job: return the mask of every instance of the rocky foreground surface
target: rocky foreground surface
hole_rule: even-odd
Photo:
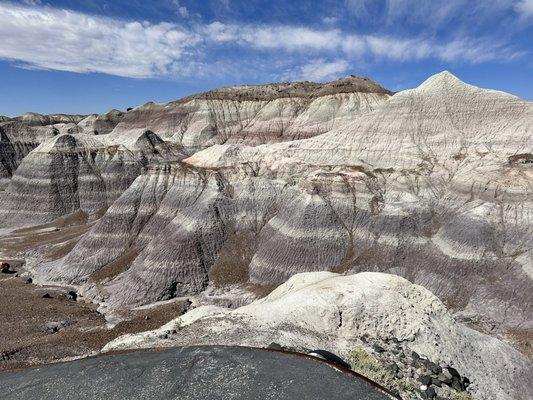
[[[148,351],[96,357],[42,368],[3,374],[0,378],[4,399],[51,400],[68,397],[79,399],[126,399],[199,400],[210,399],[291,400],[297,398],[320,400],[328,398],[343,400],[386,400],[394,398],[378,387],[352,374],[340,371],[333,366],[306,356],[258,349],[214,346],[180,348],[163,351]]]
[[[382,383],[406,398],[415,398],[421,382],[434,387],[443,398],[452,398],[460,394],[449,394],[448,385],[452,391],[461,393],[466,389],[463,379],[452,385],[452,379],[444,371],[448,365],[466,379],[469,392],[477,398],[489,399],[498,398],[520,399],[529,394],[533,373],[529,359],[507,344],[458,323],[435,296],[425,289],[397,276],[370,272],[344,276],[329,272],[314,272],[295,275],[264,298],[232,311],[224,307],[210,306],[198,307],[154,331],[120,337],[104,347],[104,351],[182,345],[193,342],[207,345],[218,344],[266,347],[273,342],[287,348],[305,351],[320,348],[342,355],[347,361],[360,354],[356,350],[373,354],[384,372]],[[361,366],[363,374],[370,372],[353,360],[356,368]]]
[[[270,339],[290,347],[328,348],[346,355],[360,347],[379,363],[396,364],[392,386],[403,393],[411,393],[398,380],[424,380],[424,386],[438,388],[439,376],[448,366],[459,374],[458,382],[448,377],[450,390],[481,398],[526,398],[532,370],[530,358],[533,327],[533,203],[533,104],[508,94],[470,86],[446,71],[430,78],[415,89],[393,93],[367,79],[351,77],[326,84],[292,83],[219,89],[162,105],[149,103],[123,113],[115,110],[101,116],[41,116],[33,113],[0,121],[0,254],[24,258],[34,283],[68,285],[83,299],[97,303],[110,320],[129,311],[176,299],[210,307],[192,310],[182,318],[200,318],[162,341],[159,331],[132,339],[135,345],[156,344],[227,343],[265,346]],[[310,288],[292,293],[286,285],[311,276]],[[283,303],[291,307],[274,307],[273,296],[283,288]],[[376,300],[371,312],[365,308],[361,292]],[[430,364],[413,362],[412,352],[423,354]],[[268,297],[237,309],[286,282]],[[362,271],[382,272],[367,282]],[[320,270],[342,274],[327,279]],[[373,353],[374,344],[385,350]]]

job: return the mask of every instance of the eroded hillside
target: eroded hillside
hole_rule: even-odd
[[[149,103],[122,114],[114,111],[104,116],[77,117],[64,132],[55,126],[8,120],[1,123],[4,191],[0,193],[0,220],[6,230],[39,223],[48,224],[0,238],[2,253],[25,258],[34,283],[69,285],[86,299],[95,302],[108,317],[173,299],[234,308],[266,294],[298,273],[328,271],[350,275],[369,270],[397,275],[425,288],[443,302],[430,329],[443,337],[451,326],[455,333],[445,341],[424,339],[423,347],[409,346],[444,363],[451,363],[476,380],[471,390],[483,399],[492,391],[501,399],[532,371],[527,358],[533,330],[532,197],[533,105],[507,93],[473,87],[446,72],[433,76],[417,88],[393,94],[367,79],[352,77],[326,84],[294,83],[219,89],[163,105]],[[522,352],[512,350],[514,370],[501,385],[492,388],[481,375],[490,359],[509,352],[503,339]],[[411,317],[390,316],[387,326],[395,340],[404,323],[418,325]],[[82,214],[84,223],[65,228],[54,221]],[[368,326],[384,324],[379,306],[368,317]],[[482,361],[465,360],[460,351],[466,348],[483,355]],[[301,326],[302,334],[286,341],[288,346],[311,339]],[[361,289],[354,284],[338,295],[351,298]],[[315,322],[312,328],[325,335],[332,328]],[[377,340],[383,334],[370,328],[366,334]],[[507,366],[498,364],[493,370],[503,374]],[[488,349],[475,347],[477,342],[490,343]],[[30,241],[30,235],[43,235],[42,240]],[[251,326],[249,337],[260,337]]]

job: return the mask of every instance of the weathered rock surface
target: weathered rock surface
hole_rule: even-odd
[[[115,109],[103,114],[93,114],[87,117],[80,121],[77,125],[82,133],[100,135],[107,134],[111,132],[122,119],[125,113]]]
[[[470,383],[468,389],[476,399],[520,399],[529,391],[529,384],[533,378],[533,368],[529,360],[511,347],[496,339],[466,327],[456,321],[437,298],[427,290],[400,277],[379,273],[362,273],[346,276],[325,272],[297,274],[266,297],[232,311],[221,307],[205,306],[194,309],[154,331],[120,337],[106,346],[103,351],[194,344],[220,344],[265,347],[274,342],[286,347],[298,349],[326,349],[349,359],[351,351],[358,346],[378,348],[405,373],[410,371],[408,364],[420,364],[418,354],[423,354],[428,365],[450,365],[463,376],[468,376]],[[412,361],[412,351],[416,352],[417,360]]]
[[[82,283],[113,262],[123,262],[123,268],[100,285],[87,284],[88,295],[112,307],[136,306],[177,296],[197,295],[211,282],[223,284],[251,282],[262,285],[275,285],[302,271],[380,271],[398,274],[431,290],[453,310],[488,332],[521,335],[532,330],[532,231],[531,166],[521,154],[532,154],[532,105],[513,96],[468,85],[446,72],[431,78],[418,88],[398,93],[376,110],[355,118],[353,123],[311,139],[253,147],[238,145],[213,146],[179,163],[160,164],[146,170],[82,239],[66,257],[37,268],[42,280]]]
[[[19,121],[13,120],[0,122],[0,189],[5,188],[20,163],[25,156],[42,142],[59,134],[58,130],[52,126],[39,126],[29,125]]]
[[[249,144],[258,144],[304,138],[323,133],[352,120],[354,116],[370,111],[390,97],[390,92],[366,78],[349,77],[329,84],[318,84],[309,82],[277,84],[220,89],[190,97],[164,105],[149,103],[125,113],[116,110],[100,115],[83,116],[27,114],[13,119],[9,125],[9,135],[2,134],[0,145],[0,189],[7,186],[10,179],[24,157],[41,143],[51,137],[61,134],[109,135],[104,144],[128,146],[127,142],[136,137],[136,132],[149,130],[168,142],[190,152],[218,143],[243,142]],[[37,192],[41,190],[36,180],[32,184],[26,175],[28,190]],[[47,217],[54,218],[58,213],[52,213]],[[174,158],[166,159],[160,156],[161,160],[169,161]],[[21,222],[28,218],[22,216]]]
[[[32,126],[41,126],[59,124],[73,123],[76,124],[86,117],[83,115],[78,115],[56,114],[45,115],[31,112],[29,112],[20,116],[12,118],[12,120],[20,121],[21,123]]]
[[[533,231],[532,216],[533,104],[501,92],[472,87],[448,73],[440,73],[414,89],[393,94],[367,80],[354,77],[324,85],[303,83],[220,89],[164,105],[148,104],[123,114],[82,120],[56,117],[52,134],[24,157],[24,145],[17,162],[2,163],[8,185],[0,197],[0,223],[2,227],[43,222],[79,210],[94,216],[107,211],[64,257],[40,263],[35,270],[34,282],[55,282],[82,285],[77,293],[101,303],[103,310],[127,309],[177,297],[194,297],[207,290],[266,291],[301,272],[326,270],[351,274],[363,271],[381,271],[401,276],[432,291],[458,317],[486,333],[508,339],[530,337],[533,327]],[[523,357],[498,340],[459,325],[437,304],[423,308],[440,316],[426,321],[415,309],[383,322],[377,305],[364,328],[374,338],[380,338],[383,323],[397,339],[405,333],[413,351],[422,352],[440,365],[452,365],[473,382],[475,393],[517,394],[522,382],[531,379]],[[225,315],[235,327],[217,327],[231,339],[239,327],[259,335],[259,330],[230,314]],[[492,358],[495,372],[509,370],[502,384],[493,374],[493,383],[484,381],[481,372]],[[292,336],[286,333],[285,342],[300,340],[321,321],[315,321]],[[428,327],[429,331],[408,330],[411,320]],[[26,128],[42,122],[36,116],[28,116]],[[352,342],[356,336],[340,336],[339,345]],[[328,347],[317,341],[309,341],[309,348]],[[17,154],[6,144],[1,154]],[[431,330],[448,337],[432,338]],[[184,160],[180,158],[202,149]],[[386,343],[375,343],[386,350]]]
[[[121,132],[142,128],[150,129],[164,139],[177,143],[192,151],[205,148],[213,144],[232,143],[244,143],[253,145],[307,138],[326,132],[351,120],[356,116],[372,110],[389,98],[392,93],[366,78],[350,77],[325,84],[303,82],[224,88],[192,96],[163,105],[148,103],[127,113],[113,132]]]
[[[81,210],[92,216],[113,203],[130,185],[147,164],[163,160],[179,159],[181,156],[178,149],[164,142],[156,135],[149,131],[135,131],[124,137],[97,136],[82,134],[61,134],[41,144],[24,158],[5,191],[1,194],[0,221],[5,226],[12,226],[47,222],[55,218]]]
[[[207,347],[189,347],[158,351],[148,351],[102,356],[40,368],[0,374],[0,381],[4,399],[51,399],[65,398],[88,399],[159,399],[202,400],[206,399],[291,400],[297,398],[316,400],[328,399],[337,400],[384,400],[393,398],[364,380],[348,373],[344,373],[323,362],[306,356],[248,348],[211,346]]]
[[[4,188],[7,184],[22,160],[29,152],[45,141],[57,135],[66,133],[71,134],[84,133],[91,134],[108,134],[122,119],[123,113],[117,110],[111,110],[110,112],[100,115],[95,114],[90,116],[57,114],[53,115],[45,115],[34,113],[27,113],[15,118],[0,117],[0,189]]]

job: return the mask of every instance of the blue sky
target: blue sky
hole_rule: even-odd
[[[292,80],[326,81],[351,74],[367,76],[392,90],[400,90],[416,86],[429,76],[446,69],[472,84],[506,91],[533,101],[533,0],[328,0],[314,1],[292,0],[170,0],[152,1],[46,0],[0,1],[0,75],[3,81],[0,96],[0,115],[17,115],[27,111],[78,113],[104,112],[112,108],[123,109],[150,101],[164,102],[219,86]]]

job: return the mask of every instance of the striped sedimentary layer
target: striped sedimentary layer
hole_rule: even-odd
[[[24,158],[1,197],[0,220],[4,226],[12,226],[47,222],[64,215],[81,210],[92,216],[112,204],[130,185],[148,163],[180,157],[178,150],[164,142],[156,135],[149,131],[138,131],[130,134],[127,140],[123,140],[124,144],[116,142],[109,137],[80,134],[61,134],[41,144]]]
[[[53,137],[60,133],[52,126],[31,126],[18,121],[8,121],[4,122],[0,122],[0,188],[5,187],[22,160],[26,155],[43,141]]]
[[[0,117],[0,189],[5,188],[24,157],[41,143],[55,136],[66,133],[71,134],[84,133],[91,134],[108,134],[121,121],[123,114],[119,111],[113,110],[108,113],[100,115],[95,114],[87,117],[80,115],[66,115],[62,114],[52,115],[43,115],[35,113],[27,113],[15,118]]]
[[[326,132],[351,120],[356,116],[372,110],[389,98],[392,93],[366,78],[351,77],[324,84],[305,82],[224,88],[192,96],[163,105],[149,103],[128,112],[112,133],[128,131],[132,129],[148,128],[165,139],[181,145],[192,151],[223,143],[243,143],[254,145],[307,138]]]
[[[350,77],[326,84],[306,82],[224,88],[193,96],[164,105],[150,103],[124,113],[114,109],[105,114],[84,116],[74,115],[45,115],[30,113],[12,119],[4,118],[0,124],[0,189],[5,189],[24,158],[40,144],[52,137],[63,134],[105,135],[103,146],[123,146],[127,148],[135,147],[138,133],[149,130],[157,136],[189,153],[216,143],[238,143],[257,144],[305,138],[326,132],[351,120],[356,116],[372,110],[391,96],[390,92],[366,78]],[[11,212],[9,197],[16,198],[15,190],[26,196],[32,191],[46,200],[51,197],[49,191],[40,191],[50,172],[42,171],[35,172],[35,186],[31,188],[32,164],[41,166],[49,164],[44,149],[40,149],[37,156],[32,157],[11,187],[4,213]],[[65,204],[50,205],[37,208],[34,222],[28,214],[21,217],[24,223],[40,222],[60,215],[65,210],[71,210],[79,203],[87,202],[74,197]],[[99,198],[87,201],[105,207],[124,190],[131,177],[124,176],[124,183],[111,190],[117,194],[102,195],[100,188],[95,189]],[[115,166],[108,174],[120,174],[125,173],[119,165],[132,163],[122,159],[130,157],[119,152],[117,159],[110,160]],[[87,163],[82,162],[80,173],[85,175],[83,181],[100,181],[91,171],[87,174],[83,171]],[[78,161],[72,161],[62,166],[74,169],[64,175],[78,175]],[[146,165],[150,160],[141,154],[141,165]],[[158,160],[168,160],[164,154],[159,154]],[[87,204],[81,204],[82,209],[87,208]],[[7,219],[17,220],[15,215]]]
[[[531,166],[527,154],[531,154],[532,104],[506,94],[472,87],[445,73],[432,78],[417,89],[398,93],[376,110],[358,118],[350,125],[311,139],[252,148],[240,145],[213,146],[182,162],[149,168],[120,197],[65,258],[40,266],[41,279],[68,282],[88,282],[87,293],[112,307],[129,307],[201,292],[210,281],[221,284],[247,282],[263,285],[278,285],[298,272],[324,270],[344,272],[379,271],[400,275],[431,290],[451,308],[487,328],[518,333],[532,330],[532,231]],[[121,262],[122,266],[96,285],[91,277]]]
[[[114,109],[104,114],[93,114],[88,116],[82,120],[78,122],[77,126],[80,132],[84,133],[89,134],[101,135],[110,133],[122,119],[124,115],[124,113],[118,110]]]

